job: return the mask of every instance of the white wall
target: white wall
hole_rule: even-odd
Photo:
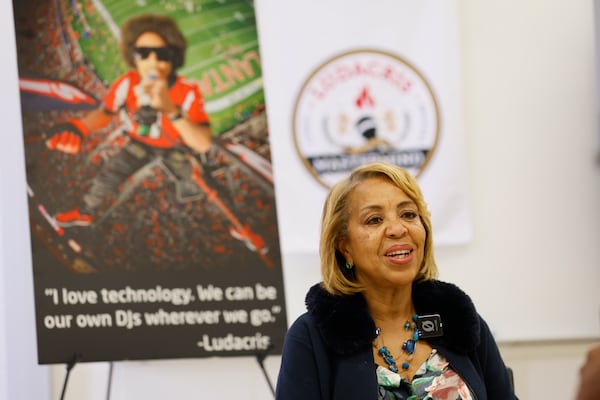
[[[577,230],[563,231],[561,218],[577,218],[584,224],[600,225],[600,221],[579,214],[581,199],[556,204],[551,197],[537,205],[541,211],[536,218],[544,216],[555,221],[555,234],[551,243],[539,243],[536,228],[519,210],[525,188],[521,172],[536,171],[539,179],[551,181],[558,177],[555,187],[557,195],[569,190],[581,196],[598,194],[600,166],[596,181],[582,181],[574,177],[561,175],[561,167],[599,150],[593,31],[593,0],[506,0],[501,2],[485,0],[460,0],[465,117],[469,145],[468,157],[475,221],[475,238],[472,244],[462,247],[436,249],[443,278],[451,277],[462,286],[461,274],[474,271],[481,275],[480,285],[465,287],[475,300],[488,285],[506,285],[507,296],[512,289],[507,278],[486,274],[485,259],[493,257],[515,257],[510,248],[499,254],[482,254],[483,235],[491,229],[500,229],[509,240],[520,230],[530,230],[531,251],[550,251],[565,259],[565,279],[568,283],[568,242],[581,240],[597,247],[600,237],[579,237]],[[17,114],[15,82],[8,79],[5,71],[13,68],[10,58],[6,57],[0,84],[0,103],[4,111],[0,167],[0,231],[0,271],[5,283],[0,286],[0,300],[5,308],[0,314],[0,400],[59,398],[65,371],[64,366],[50,367],[50,386],[45,368],[36,366],[31,296],[29,255],[23,253],[23,242],[28,245],[26,226],[17,222],[25,211],[22,181],[17,181],[16,190],[7,190],[6,167],[22,178],[20,166],[1,160],[22,151],[21,144],[5,140]],[[118,400],[177,398],[234,398],[242,394],[246,399],[270,399],[270,391],[254,359],[232,358],[227,359],[175,360],[115,363],[111,399]],[[572,399],[584,353],[594,341],[502,343],[501,350],[508,364],[514,368],[517,394],[523,399]],[[302,311],[305,290],[318,278],[318,260],[315,254],[300,255],[284,254],[284,275],[290,321]],[[71,374],[66,399],[100,400],[106,398],[108,363],[77,365]],[[498,185],[513,189],[515,201],[489,196]],[[0,4],[1,30],[10,27],[10,1]],[[276,376],[280,357],[268,357],[265,364],[272,381]],[[0,53],[6,55],[14,44],[12,34],[2,33]],[[508,159],[502,153],[503,148],[516,143],[525,145]],[[538,281],[531,281],[531,301],[535,302],[536,283],[543,282],[543,273]],[[556,324],[569,324],[568,316],[557,315]],[[579,294],[597,302],[597,292]],[[529,162],[548,166],[543,169],[533,167]],[[482,310],[485,315],[493,315],[494,310]],[[499,216],[490,210],[502,210]],[[235,385],[229,380],[235,375]],[[506,223],[509,217],[515,224]],[[521,310],[514,310],[515,318]]]
[[[597,337],[600,330],[600,293],[597,289],[600,277],[600,166],[597,162],[600,134],[598,130],[593,7],[593,1],[531,0],[526,2],[466,1],[462,3],[463,73],[465,84],[465,114],[474,218],[474,239],[468,249],[443,253],[449,266],[443,266],[453,280],[464,276],[465,287],[476,299],[487,300],[490,291],[513,308],[479,301],[483,314],[490,317],[492,329],[498,326],[498,337],[508,338],[499,328],[510,326],[517,333],[509,336],[528,338],[527,332],[537,332],[532,338]],[[571,313],[580,324],[555,324],[556,319],[568,319]],[[491,279],[495,282],[491,288],[479,283]],[[572,332],[552,337],[551,331]],[[546,321],[532,328],[532,321]],[[582,300],[578,305],[564,299]],[[519,303],[531,304],[520,309]]]
[[[3,356],[0,360],[0,399],[8,399],[8,358]],[[0,354],[6,354],[7,350],[7,333],[5,329],[0,329]],[[0,321],[7,321],[8,319],[6,311],[5,300],[0,303]],[[0,272],[0,299],[5,299],[5,291],[4,274]],[[4,254],[4,250],[2,244],[4,241],[2,232],[0,229],[0,254]],[[4,208],[3,207],[2,197],[0,195],[0,209]],[[1,218],[0,220],[0,225],[3,225]]]
[[[35,399],[43,400],[51,398],[48,391],[49,381],[48,367],[37,366],[33,297],[33,286],[30,251],[27,223],[27,210],[25,186],[25,172],[24,155],[21,136],[21,128],[18,92],[15,41],[12,13],[12,2],[2,2],[0,6],[0,53],[3,57],[0,76],[0,106],[1,112],[0,155],[0,400]]]

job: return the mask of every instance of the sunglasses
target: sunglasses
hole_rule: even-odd
[[[159,61],[163,61],[172,62],[174,58],[175,54],[175,50],[171,47],[134,47],[134,58],[138,59],[143,60],[147,59],[151,53],[154,53]]]

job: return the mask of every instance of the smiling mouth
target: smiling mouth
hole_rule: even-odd
[[[400,251],[396,251],[388,253],[385,254],[386,257],[403,258],[408,257],[412,252],[412,250],[402,250]]]

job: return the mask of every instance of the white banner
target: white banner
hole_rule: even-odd
[[[289,252],[318,252],[321,207],[329,187],[356,165],[376,159],[384,159],[406,167],[417,177],[431,209],[436,245],[464,244],[471,239],[471,219],[468,199],[459,56],[458,1],[358,0],[309,0],[297,1],[257,0],[256,6],[271,142],[281,242],[283,250]]]

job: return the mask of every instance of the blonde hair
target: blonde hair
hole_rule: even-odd
[[[333,294],[351,294],[360,292],[364,290],[363,286],[354,279],[353,272],[345,269],[345,258],[337,247],[341,240],[346,238],[348,233],[349,207],[349,197],[356,186],[367,179],[375,177],[383,177],[389,180],[406,194],[416,204],[419,215],[426,232],[423,262],[415,280],[420,281],[436,279],[438,272],[433,252],[432,228],[428,208],[416,179],[406,170],[393,164],[385,162],[375,162],[362,165],[353,170],[349,176],[332,187],[325,201],[323,209],[320,242],[320,253],[322,281],[323,288]]]

